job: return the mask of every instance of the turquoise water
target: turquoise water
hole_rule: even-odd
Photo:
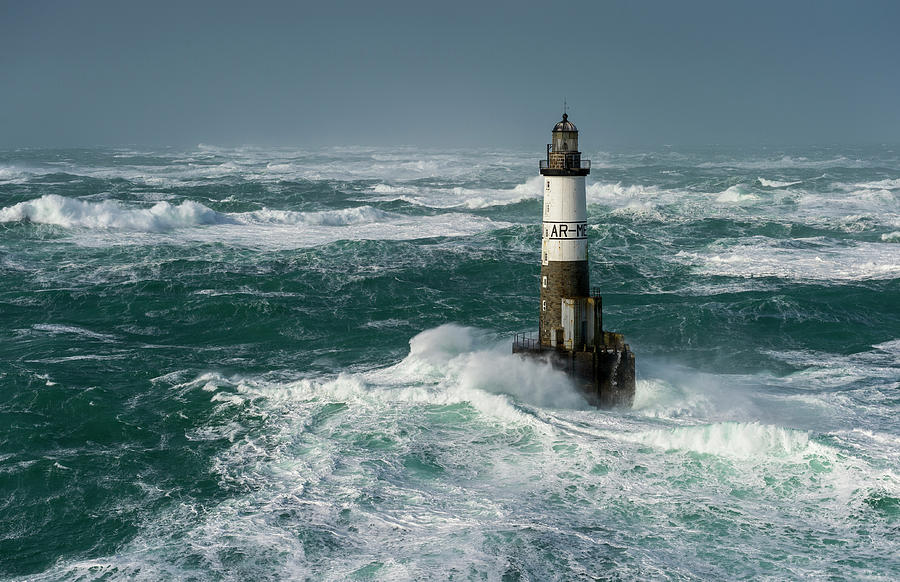
[[[562,374],[510,354],[512,336],[537,327],[541,189],[536,152],[352,148],[303,151],[199,146],[191,150],[17,150],[0,152],[0,577],[31,580],[412,579],[494,580],[601,579],[897,579],[900,575],[900,158],[892,147],[682,150],[585,152],[594,167],[587,183],[592,283],[603,289],[606,327],[624,333],[637,356],[638,392],[633,410],[600,411],[587,407]]]

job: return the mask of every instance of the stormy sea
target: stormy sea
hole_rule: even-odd
[[[198,147],[183,149],[0,150],[0,577],[12,580],[728,580],[741,579],[898,580],[900,572],[900,147],[678,148],[585,151],[593,166],[587,184],[591,281],[603,294],[605,328],[624,334],[636,356],[637,390],[633,409],[601,410],[588,407],[563,373],[511,354],[512,338],[537,327],[542,185],[536,151],[351,148],[315,149]]]

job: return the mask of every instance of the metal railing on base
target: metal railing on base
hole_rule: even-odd
[[[550,348],[542,345],[536,332],[523,332],[515,334],[513,345],[513,351],[542,351]]]

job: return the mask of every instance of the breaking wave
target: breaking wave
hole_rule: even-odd
[[[637,185],[623,186],[621,182],[616,183],[595,183],[589,184],[586,188],[586,192],[588,203],[602,203],[607,204],[612,203],[618,205],[627,205],[637,199],[656,198],[660,193],[660,189],[655,186],[647,186]]]
[[[478,209],[515,204],[528,199],[541,197],[542,193],[542,179],[539,175],[511,188],[486,188],[482,189],[461,187],[418,187],[380,183],[373,187],[373,193],[384,195],[385,200],[402,200],[411,204],[433,208],[457,208]]]
[[[750,191],[746,185],[742,185],[738,184],[730,187],[718,194],[716,201],[722,203],[738,203],[756,200],[758,200],[759,197],[752,193]]]
[[[0,222],[27,221],[83,230],[76,232],[76,243],[87,246],[150,244],[164,242],[186,244],[197,242],[226,243],[245,247],[278,250],[314,247],[340,240],[403,240],[470,235],[508,227],[509,223],[457,212],[426,216],[412,216],[384,211],[367,205],[342,209],[305,212],[269,209],[240,213],[220,213],[194,201],[185,201],[177,205],[160,202],[149,208],[133,208],[112,200],[93,202],[47,194],[42,198],[20,203],[0,210]]]
[[[637,441],[652,446],[668,450],[681,450],[738,458],[763,457],[780,457],[802,453],[809,447],[809,434],[805,432],[764,425],[754,422],[723,422],[700,426],[681,427],[665,430],[656,430],[634,435]]]
[[[28,175],[28,173],[15,167],[9,166],[0,167],[0,183],[20,183],[24,182]]]
[[[871,164],[867,161],[840,156],[828,159],[813,159],[803,156],[784,155],[780,158],[718,161],[712,162],[702,162],[695,165],[699,168],[737,168],[751,170],[783,169],[790,168],[806,168],[810,169],[827,168],[865,168]]]
[[[758,176],[757,180],[761,186],[768,188],[783,188],[793,186],[801,183],[803,181],[787,181],[769,180]]]
[[[243,222],[286,224],[299,224],[329,226],[345,226],[357,224],[381,222],[399,218],[399,215],[379,210],[370,206],[357,207],[335,210],[312,212],[302,212],[267,209],[234,215],[235,218]]]
[[[674,260],[695,266],[708,275],[740,277],[773,277],[797,280],[834,281],[884,280],[900,277],[900,261],[894,247],[872,242],[857,242],[839,246],[832,245],[821,239],[806,239],[803,246],[784,246],[773,240],[762,238],[753,238],[744,240],[724,251],[717,249],[713,252],[704,253],[680,251],[674,256]]]
[[[505,398],[499,401],[486,395],[506,395],[528,404],[561,408],[582,408],[585,403],[565,374],[553,369],[548,363],[509,354],[510,338],[495,339],[484,331],[455,324],[446,324],[422,332],[410,340],[410,354],[396,365],[371,377],[416,384],[437,382],[442,392],[454,394],[454,399],[472,401],[475,406],[493,415],[517,418],[521,415],[509,411],[510,404]]]
[[[231,222],[230,218],[194,201],[185,201],[176,206],[165,202],[159,202],[150,208],[139,209],[129,208],[114,200],[107,200],[100,202],[91,202],[55,195],[45,195],[38,199],[22,202],[0,210],[0,222],[28,221],[71,228],[76,227],[130,230],[148,232],[161,232],[183,227]]]
[[[900,189],[900,178],[896,179],[887,179],[871,181],[867,181],[854,183],[838,183],[834,184],[834,187],[847,191],[862,190],[895,190]]]

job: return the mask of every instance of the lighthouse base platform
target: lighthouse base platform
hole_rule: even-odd
[[[512,353],[548,362],[555,368],[568,374],[587,401],[592,405],[601,408],[632,407],[635,391],[635,357],[621,334],[603,332],[602,336],[605,341],[598,345],[584,345],[575,350],[564,345],[554,346],[543,344],[530,334],[517,334],[512,347]]]

